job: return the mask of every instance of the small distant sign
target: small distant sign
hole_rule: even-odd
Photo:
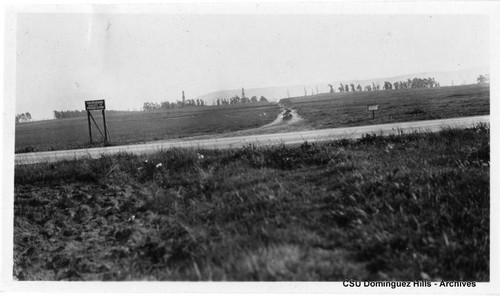
[[[103,100],[92,100],[88,101],[85,101],[85,105],[86,111],[99,110],[105,110],[105,101]]]
[[[367,105],[368,112],[369,111],[378,111],[379,109],[379,105]]]

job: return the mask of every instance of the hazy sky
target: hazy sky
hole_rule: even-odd
[[[29,111],[34,118],[52,118],[53,110],[84,109],[84,99],[106,99],[107,109],[140,109],[145,101],[179,100],[183,89],[188,99],[218,90],[290,85],[391,76],[416,72],[460,70],[489,64],[489,36],[487,16],[459,15],[345,15],[279,15],[139,14],[29,14],[18,14],[17,25],[17,48],[16,113]]]

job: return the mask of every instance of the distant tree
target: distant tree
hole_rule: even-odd
[[[424,87],[423,79],[419,78],[413,78],[412,80],[411,87],[414,88],[420,88]]]
[[[258,100],[256,96],[252,96],[250,100],[252,101],[250,102],[257,102]]]
[[[489,74],[484,74],[486,75],[482,75],[478,76],[477,80],[477,84],[488,84],[490,83]]]
[[[261,96],[259,100],[261,102],[268,102],[268,100],[263,96]]]
[[[429,79],[427,78],[423,78],[422,81],[422,87],[426,88],[430,87]]]
[[[366,85],[365,87],[365,91],[371,91],[372,90],[370,85]]]
[[[160,102],[160,109],[164,110],[168,110],[172,108],[171,103],[168,101],[164,101]]]
[[[28,112],[24,113],[23,113],[16,115],[16,123],[31,121],[31,114]]]
[[[436,82],[434,78],[430,77],[429,76],[428,81],[429,87],[433,88],[434,87],[435,87]]]
[[[359,83],[356,88],[357,91],[361,92],[362,90],[362,88]]]
[[[399,89],[399,82],[394,82],[393,86],[394,84],[394,89],[397,90]]]
[[[351,91],[354,92],[355,92],[355,87],[353,83],[350,84],[351,88]]]
[[[341,83],[339,89],[338,87],[339,91],[340,92],[344,92],[344,85],[342,84]]]
[[[217,106],[221,106],[220,105],[221,101],[220,103],[220,98],[217,98]]]

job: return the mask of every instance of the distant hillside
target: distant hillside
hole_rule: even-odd
[[[256,97],[264,96],[270,101],[278,101],[283,98],[300,96],[304,96],[306,90],[307,95],[322,93],[326,93],[330,90],[327,84],[332,84],[337,93],[340,83],[347,84],[352,83],[356,85],[359,84],[363,86],[374,83],[383,85],[384,81],[388,81],[392,83],[398,81],[404,81],[416,77],[423,78],[432,77],[443,86],[469,84],[474,84],[479,75],[489,73],[488,67],[478,67],[459,71],[452,71],[430,72],[415,73],[391,77],[386,77],[361,80],[339,80],[327,82],[299,85],[294,85],[278,87],[250,88],[245,90],[246,97],[258,96]],[[223,90],[210,93],[197,97],[204,100],[210,105],[219,98],[230,98],[237,95],[241,97],[241,89],[234,89],[232,90]]]

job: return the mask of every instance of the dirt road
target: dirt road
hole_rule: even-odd
[[[305,141],[312,142],[345,138],[353,139],[362,137],[362,135],[369,133],[384,134],[384,135],[415,131],[423,132],[430,131],[434,132],[440,130],[445,127],[466,127],[474,125],[480,122],[489,122],[490,115],[479,116],[434,120],[394,123],[377,125],[302,131],[227,137],[222,135],[209,138],[199,139],[187,138],[151,143],[98,148],[55,151],[15,154],[15,165],[43,162],[53,162],[61,160],[66,160],[85,157],[97,158],[103,155],[114,154],[120,152],[139,154],[146,154],[173,147],[217,149],[237,148],[252,143],[256,145],[273,145],[281,143],[288,144],[298,144]]]

